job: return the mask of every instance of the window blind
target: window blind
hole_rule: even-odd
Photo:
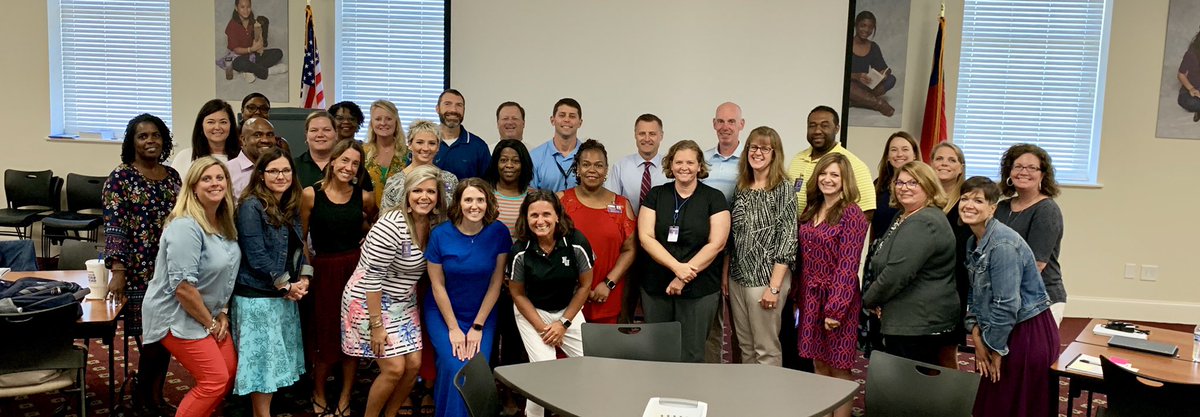
[[[60,112],[52,129],[68,135],[82,132],[112,130],[116,139],[121,137],[128,121],[138,114],[149,113],[159,117],[170,127],[172,118],[171,34],[169,0],[57,0],[58,11],[51,10],[51,53],[51,67],[60,76],[52,78],[57,96],[52,110]]]
[[[392,101],[398,108],[400,119],[406,125],[416,118],[438,121],[435,108],[437,98],[445,88],[447,77],[445,62],[447,52],[445,39],[446,17],[446,0],[341,0],[338,7],[336,64],[337,94],[338,101],[349,100],[359,104],[369,121],[369,106],[374,100],[383,99]],[[368,129],[364,126],[358,134],[364,138]]]
[[[963,148],[967,162],[967,174],[998,178],[1000,157],[1014,143],[1034,143],[1046,149],[1053,159],[1057,180],[1062,183],[1096,184],[1099,151],[1111,0],[1065,0],[1043,1],[966,0],[964,11],[961,54],[952,140]]]

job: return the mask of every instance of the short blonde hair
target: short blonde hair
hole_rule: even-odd
[[[229,171],[225,164],[211,156],[205,156],[194,161],[187,172],[175,205],[164,224],[164,226],[177,218],[188,217],[194,219],[205,233],[217,235],[229,240],[237,240],[237,235],[235,217],[235,203],[233,195],[233,188]],[[205,210],[196,193],[196,186],[200,181],[204,171],[213,166],[220,166],[225,178],[226,194],[217,207],[217,216],[218,224],[211,224],[208,220]]]
[[[919,161],[911,161],[900,167],[897,171],[893,182],[890,186],[891,195],[889,201],[889,205],[894,208],[902,208],[897,198],[897,192],[894,181],[896,180],[901,172],[907,173],[914,178],[927,196],[926,206],[935,206],[941,209],[947,204],[947,197],[935,173],[931,167],[923,162]]]
[[[671,146],[668,152],[663,158],[661,162],[662,168],[665,176],[670,179],[674,179],[674,175],[671,169],[673,160],[678,152],[682,150],[691,150],[695,152],[697,156],[699,164],[699,171],[697,175],[697,179],[706,179],[709,175],[710,167],[705,157],[703,152],[695,141],[691,140],[682,140]]]

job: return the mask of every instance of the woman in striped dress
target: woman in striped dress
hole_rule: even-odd
[[[432,226],[445,212],[440,194],[444,188],[440,180],[440,170],[428,164],[412,170],[404,190],[404,197],[395,209],[385,212],[370,230],[363,245],[360,260],[342,295],[342,352],[348,355],[376,359],[381,371],[369,391],[365,415],[373,417],[384,411],[387,416],[395,416],[413,386],[421,363],[422,338],[415,293],[416,283],[427,270],[423,249],[426,245]]]

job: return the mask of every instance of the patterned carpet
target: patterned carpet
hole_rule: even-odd
[[[79,417],[78,394],[69,392],[56,392],[22,397],[0,399],[0,416],[36,417],[57,415],[71,417]],[[88,417],[109,416],[107,379],[109,370],[107,360],[108,348],[97,341],[91,341],[87,377]],[[278,393],[275,397],[272,408],[274,414],[281,417],[298,416],[308,416],[310,383],[303,380],[297,385]],[[174,360],[168,375],[166,388],[168,400],[173,404],[177,404],[194,383],[193,378]],[[368,388],[378,370],[369,362],[360,362],[360,368],[352,397],[352,409],[361,412],[364,405]],[[238,417],[250,415],[250,406],[248,397],[229,396],[217,416]],[[1067,392],[1066,382],[1062,379],[1060,387],[1060,405],[1059,416],[1085,416],[1085,402],[1078,399],[1074,402],[1075,408],[1068,413],[1066,400]],[[1072,340],[1088,319],[1068,319],[1063,325],[1063,340]],[[114,365],[116,369],[116,389],[120,389],[124,373],[121,366],[124,356],[120,350],[120,329],[118,335]],[[867,360],[860,358],[852,372],[861,386],[865,387],[868,368]],[[960,354],[959,359],[960,368],[965,371],[973,371],[974,360],[971,354]],[[864,415],[863,404],[865,392],[862,388],[854,399],[855,415]],[[132,345],[129,360],[131,368],[136,367],[138,353]],[[1093,401],[1095,405],[1104,406],[1104,395],[1097,395]],[[117,410],[116,415],[131,416],[136,414],[125,411]],[[125,394],[118,402],[129,404],[129,395]]]

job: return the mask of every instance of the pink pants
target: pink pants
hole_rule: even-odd
[[[227,336],[224,340],[219,342],[212,336],[197,340],[187,340],[178,338],[169,333],[161,342],[196,380],[196,386],[187,393],[178,408],[176,417],[207,417],[212,415],[224,398],[231,390],[237,366],[235,347],[231,337]]]

